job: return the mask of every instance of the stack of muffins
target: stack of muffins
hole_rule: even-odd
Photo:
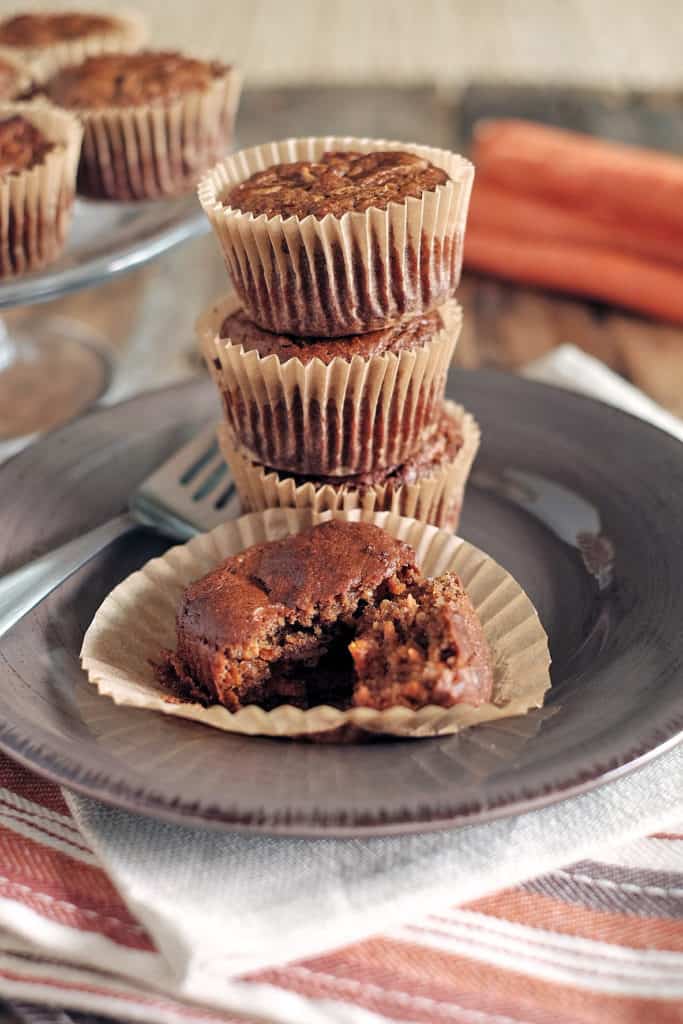
[[[445,150],[363,139],[312,137],[251,148],[225,160],[201,179],[198,196],[217,236],[237,294],[217,302],[199,319],[198,330],[205,358],[222,397],[225,416],[218,435],[246,511],[275,507],[311,507],[317,510],[386,510],[456,529],[465,485],[479,442],[479,430],[471,414],[444,399],[446,378],[461,327],[462,311],[453,297],[460,278],[465,224],[474,171],[469,161]]]

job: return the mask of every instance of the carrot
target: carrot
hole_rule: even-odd
[[[607,141],[530,122],[511,120],[483,122],[476,131],[473,150],[473,160],[480,174],[492,182],[517,194],[531,196],[582,213],[606,224],[628,222],[634,229],[661,230],[683,249],[683,161],[680,157]]]
[[[478,173],[476,179],[471,201],[468,222],[470,231],[480,229],[517,235],[527,241],[572,242],[616,250],[683,267],[683,234],[661,230],[639,230],[628,217],[609,226],[581,211],[550,203],[535,196],[515,194]]]
[[[588,244],[521,237],[517,234],[469,225],[465,246],[465,267],[491,274],[519,283],[539,286],[597,299],[676,323],[683,323],[683,282],[680,270],[618,251]]]

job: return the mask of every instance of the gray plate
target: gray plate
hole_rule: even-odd
[[[683,728],[683,579],[683,445],[633,418],[569,393],[501,374],[453,372],[451,395],[467,404],[482,424],[484,442],[463,514],[462,533],[505,565],[531,594],[550,637],[554,682],[546,708],[520,719],[473,729],[457,737],[345,747],[232,736],[189,722],[115,706],[87,684],[77,662],[82,635],[102,599],[116,583],[165,546],[144,533],[113,548],[90,564],[25,620],[4,640],[0,660],[0,745],[14,757],[67,786],[127,808],[178,821],[284,834],[377,834],[436,828],[512,813],[558,799],[611,778],[677,741]],[[128,491],[217,409],[210,384],[197,381],[89,415],[22,453],[0,471],[2,570],[10,569],[122,509]]]

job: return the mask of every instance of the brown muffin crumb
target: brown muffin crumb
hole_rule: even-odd
[[[423,192],[435,189],[449,180],[448,175],[423,157],[399,150],[366,153],[334,151],[324,153],[317,162],[303,161],[275,165],[251,175],[248,179],[232,188],[224,200],[224,205],[245,212],[260,215],[304,218],[310,214],[320,219],[330,214],[339,217],[350,211],[363,212],[372,207],[384,210],[392,202],[404,202],[408,197],[420,198]]]
[[[209,62],[187,57],[174,51],[144,52],[129,54],[102,54],[88,58],[82,64],[65,68],[56,74],[47,85],[46,90],[50,98],[59,105],[75,109],[136,106],[147,103],[162,102],[168,103],[193,91],[206,91],[215,79],[227,71],[228,67],[217,62]]]
[[[384,710],[398,705],[416,709],[432,704],[449,707],[463,702],[475,706],[491,699],[493,677],[488,646],[479,621],[456,573],[448,573],[436,579],[423,580],[410,586],[403,593],[366,608],[358,624],[355,638],[349,645],[354,664],[356,678],[352,704]]]
[[[28,120],[19,114],[0,120],[0,175],[15,174],[28,170],[44,161],[47,154],[55,148],[55,144],[51,142]]]

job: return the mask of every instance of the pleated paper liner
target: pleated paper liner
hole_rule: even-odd
[[[315,514],[311,510],[273,509],[232,520],[152,560],[116,587],[100,607],[83,640],[81,664],[100,693],[120,704],[186,718],[230,732],[277,737],[319,737],[350,726],[368,733],[419,738],[453,733],[476,724],[516,716],[541,706],[550,683],[548,642],[534,607],[518,583],[489,556],[451,533],[414,520],[385,513],[363,516],[361,512]],[[429,706],[416,711],[399,707],[384,712],[360,707],[344,711],[325,705],[305,710],[286,705],[267,712],[253,705],[231,714],[225,707],[177,701],[159,686],[150,662],[158,661],[162,647],[175,649],[175,614],[184,588],[226,558],[256,543],[282,538],[329,518],[371,521],[414,547],[421,570],[431,577],[453,570],[459,574],[480,619],[494,659],[494,696],[492,702],[477,707],[460,705],[450,708]]]
[[[20,98],[31,89],[33,79],[25,60],[18,56],[16,50],[0,45],[0,73],[3,65],[9,68],[11,73],[11,81],[6,82],[8,87],[4,95],[0,94],[0,102],[7,102]]]
[[[241,89],[241,74],[235,67],[226,67],[204,91],[194,90],[170,102],[141,103],[132,107],[80,108],[76,111],[84,126],[83,146],[78,175],[78,192],[90,197],[120,200],[145,200],[192,192],[200,175],[230,148]]]
[[[274,353],[265,357],[219,336],[222,319],[239,309],[239,299],[233,295],[208,308],[197,323],[198,336],[210,372],[222,396],[226,419],[238,443],[258,462],[298,473],[318,475],[350,475],[404,462],[417,449],[423,432],[433,421],[443,399],[446,377],[462,324],[462,308],[452,299],[439,307],[445,327],[422,346],[396,353],[388,352],[366,358],[356,355],[349,360],[336,357],[327,365],[317,358],[305,363],[293,356],[282,363]]]
[[[104,15],[111,24],[81,37],[66,39],[42,45],[19,47],[12,47],[18,56],[28,63],[35,79],[42,82],[62,68],[81,63],[88,57],[110,52],[132,52],[138,50],[147,39],[147,25],[142,15],[136,11],[120,8],[115,13]],[[44,14],[64,14],[64,10],[43,10],[35,13]]]
[[[24,273],[39,268],[57,258],[63,247],[72,212],[78,160],[82,136],[82,129],[77,117],[37,100],[30,103],[0,103],[0,119],[18,115],[28,120],[49,140],[55,144],[55,149],[47,153],[43,161],[30,169],[0,177],[0,278]]]
[[[462,446],[453,459],[447,459],[415,482],[403,483],[392,480],[360,487],[345,482],[338,485],[308,481],[301,483],[252,461],[236,444],[227,423],[218,426],[218,439],[238,491],[244,512],[260,511],[270,508],[307,508],[317,513],[360,510],[365,514],[386,511],[457,531],[466,483],[480,443],[480,430],[473,416],[461,406],[447,401],[444,407],[459,423],[463,438]]]
[[[247,149],[225,159],[201,180],[198,195],[220,244],[230,274],[250,319],[269,330],[303,336],[340,336],[372,330],[407,313],[429,310],[453,294],[460,278],[465,227],[474,171],[467,159],[445,150],[393,141],[341,137],[288,139]],[[392,149],[413,152],[446,171],[451,180],[417,197],[390,203],[386,209],[371,208],[364,212],[351,211],[340,217],[258,217],[223,204],[231,188],[257,172],[278,163],[318,159],[325,151],[357,151],[365,153]]]

